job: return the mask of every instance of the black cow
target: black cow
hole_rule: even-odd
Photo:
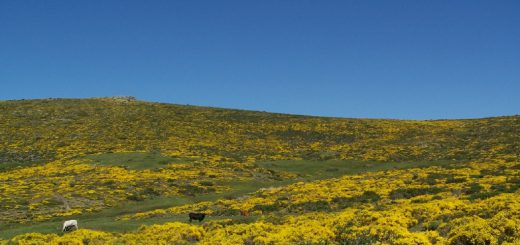
[[[200,222],[204,219],[206,214],[202,213],[189,213],[189,218],[190,224],[192,220],[198,220]]]

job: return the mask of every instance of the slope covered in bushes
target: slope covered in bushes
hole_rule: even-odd
[[[169,156],[198,158],[202,161],[249,161],[287,159],[349,159],[383,161],[439,160],[444,159],[470,160],[475,159],[513,158],[520,150],[520,116],[466,120],[409,121],[401,120],[351,119],[301,116],[248,111],[166,104],[105,98],[101,99],[56,99],[0,102],[0,162],[4,165],[11,163],[25,164],[90,154],[112,152],[133,152],[137,151],[156,152]]]
[[[477,119],[419,121],[403,120],[330,118],[144,102],[128,98],[97,98],[93,99],[61,99],[0,101],[0,239],[9,244],[78,242],[92,244],[150,243],[261,244],[323,243],[328,244],[512,244],[520,242],[520,190],[520,116]],[[79,219],[81,229],[67,235],[56,231],[64,219]],[[188,212],[205,212],[209,217],[200,224],[186,224]]]

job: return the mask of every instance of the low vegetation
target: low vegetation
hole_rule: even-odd
[[[0,244],[75,244],[142,244],[165,243],[188,244],[520,244],[520,116],[465,120],[413,121],[327,118],[152,103],[133,100],[101,99],[63,99],[16,101],[0,101],[0,240]],[[68,219],[77,219],[81,229],[65,234],[59,231],[62,222]],[[188,222],[188,212],[200,212],[208,215],[201,224]]]

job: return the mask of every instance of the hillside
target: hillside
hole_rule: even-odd
[[[481,119],[420,121],[406,120],[329,118],[147,102],[126,98],[95,98],[0,101],[0,231],[0,238],[15,244],[30,241],[56,243],[74,240],[118,244],[139,241],[143,244],[166,242],[216,244],[220,243],[271,244],[311,243],[352,244],[492,244],[520,242],[520,115]],[[63,235],[56,230],[62,220],[76,218],[84,229]],[[194,211],[210,214],[202,224],[187,224],[186,213]],[[240,216],[241,210],[251,215]]]
[[[293,159],[340,159],[386,161],[431,160],[467,160],[504,158],[515,158],[520,149],[520,116],[466,120],[415,121],[364,119],[350,119],[315,117],[166,104],[106,98],[108,99],[59,99],[16,101],[0,101],[0,162],[19,162],[23,164],[98,153],[130,151],[160,152],[165,155],[180,157],[194,157],[204,161],[247,161]]]

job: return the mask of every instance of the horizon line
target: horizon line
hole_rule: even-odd
[[[379,117],[355,117],[333,116],[327,115],[305,114],[300,114],[288,112],[280,112],[257,109],[245,108],[237,108],[207,105],[183,103],[177,103],[169,101],[157,101],[137,98],[139,97],[128,95],[119,95],[115,96],[103,96],[81,97],[56,97],[34,98],[0,99],[0,102],[19,101],[51,100],[78,100],[111,99],[123,99],[140,102],[184,106],[188,106],[208,108],[217,109],[234,110],[256,112],[262,113],[277,114],[296,116],[318,117],[323,118],[348,119],[380,120],[416,121],[445,121],[468,120],[473,120],[497,118],[510,117],[515,117],[520,116],[520,114],[500,115],[477,117],[455,118],[437,118],[421,119],[401,118]]]

